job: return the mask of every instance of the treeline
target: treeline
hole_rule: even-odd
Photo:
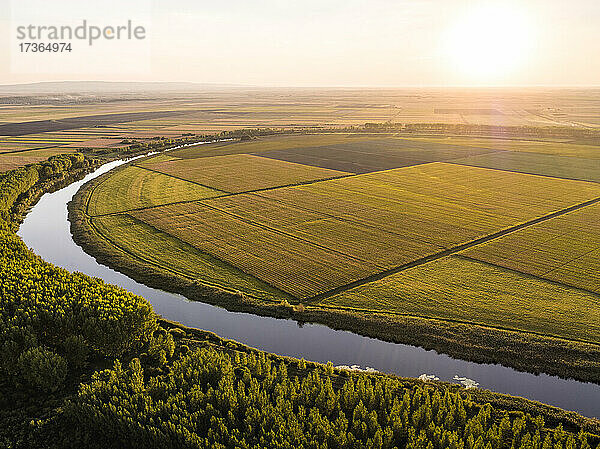
[[[564,431],[561,425],[553,429],[546,429],[543,418],[519,412],[498,411],[488,404],[478,404],[446,388],[424,384],[407,384],[396,378],[361,374],[335,373],[332,366],[307,369],[301,360],[298,364],[275,363],[263,353],[253,354],[234,352],[230,355],[207,346],[183,356],[174,362],[168,374],[146,377],[139,360],[133,360],[125,370],[118,362],[114,368],[95,374],[91,382],[82,386],[77,397],[68,403],[61,418],[72,431],[69,441],[82,447],[97,448],[112,447],[117,440],[121,448],[315,448],[323,448],[516,449],[587,449],[591,447],[587,435],[582,432],[575,434]]]

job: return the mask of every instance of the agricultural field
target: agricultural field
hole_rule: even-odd
[[[381,273],[392,272],[420,260],[600,196],[600,185],[589,183],[439,162],[429,163],[356,175],[258,156],[259,141],[251,143],[207,145],[185,149],[186,159],[177,157],[179,150],[142,161],[104,180],[92,194],[87,210],[90,215],[126,213],[127,224],[133,220],[161,233],[161,240],[174,239],[202,254],[217,259],[292,298],[305,301]],[[118,226],[123,241],[124,224],[107,218],[100,223],[92,219],[103,235],[111,236],[111,226]],[[245,147],[256,153],[207,156],[228,147]],[[373,144],[373,153],[384,147],[387,152],[393,147],[380,140],[346,143],[342,145]],[[143,246],[128,245],[128,251],[144,259]],[[287,137],[281,143],[268,138],[269,148],[285,144]],[[399,154],[407,149],[398,147]]]
[[[342,285],[363,277],[377,270],[374,264],[359,260],[335,250],[319,247],[311,243],[229,214],[202,204],[192,203],[169,205],[141,211],[131,211],[130,215],[147,224],[179,239],[214,257],[218,258],[267,283],[298,298],[307,298],[323,292],[334,286]]]
[[[95,188],[88,207],[88,213],[93,216],[116,213],[140,208],[149,207],[175,202],[182,199],[189,200],[196,200],[215,196],[221,193],[212,189],[193,183],[134,166],[128,166],[118,171],[104,182]]]
[[[422,137],[416,136],[406,140],[445,144],[449,144],[467,147],[487,148],[499,151],[504,151],[519,152],[560,156],[580,157],[586,159],[600,159],[600,146],[570,142],[563,139],[559,140],[550,140],[546,141],[538,140],[526,140],[499,138],[494,138],[455,136],[450,136]]]
[[[600,273],[598,266],[600,255],[600,204],[595,204],[572,212],[511,234],[485,244],[467,250],[463,254],[469,257],[546,279],[598,293],[600,293]]]
[[[171,273],[190,279],[202,279],[203,284],[222,289],[234,289],[259,299],[270,301],[289,299],[288,295],[249,275],[231,265],[198,250],[185,242],[148,225],[126,214],[118,214],[99,217],[94,217],[93,222],[95,229],[104,236],[115,243],[119,249],[142,259]]]
[[[264,158],[257,156],[245,154],[233,154],[207,158],[162,160],[145,162],[141,166],[152,170],[225,192],[235,193],[301,183],[350,175],[349,173]]]
[[[453,163],[503,170],[562,178],[598,182],[600,182],[600,158],[594,159],[522,152],[505,151],[479,155],[454,160]]]
[[[376,281],[353,288],[318,302],[319,306],[376,312],[382,312],[466,322],[487,326],[531,332],[569,339],[577,339],[600,343],[600,309],[597,295],[533,277],[492,265],[456,256],[452,256],[397,273]]]

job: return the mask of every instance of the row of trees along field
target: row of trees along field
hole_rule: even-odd
[[[213,345],[180,336],[186,332],[162,329],[148,301],[80,273],[70,273],[43,261],[29,250],[14,232],[20,210],[38,194],[74,173],[86,171],[88,162],[81,155],[57,156],[44,163],[36,164],[0,175],[0,413],[0,447],[181,448],[362,448],[367,447],[493,449],[507,448],[586,449],[599,440],[592,434],[565,432],[562,427],[546,428],[543,418],[520,412],[510,412],[464,399],[456,388],[403,381],[392,377],[334,371],[333,367],[283,359],[234,344]],[[198,347],[189,350],[190,340]]]

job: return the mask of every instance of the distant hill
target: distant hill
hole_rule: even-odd
[[[0,94],[12,94],[16,95],[31,94],[65,94],[88,93],[116,93],[182,91],[199,91],[229,89],[237,89],[251,87],[242,85],[181,82],[115,82],[93,81],[62,81],[60,82],[43,82],[22,84],[4,85],[0,85]]]

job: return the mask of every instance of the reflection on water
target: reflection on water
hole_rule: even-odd
[[[292,320],[269,318],[243,313],[236,313],[198,302],[191,302],[182,296],[147,287],[97,262],[74,243],[71,237],[66,205],[84,182],[121,165],[124,161],[116,161],[105,165],[84,179],[56,192],[44,195],[27,216],[17,233],[27,245],[46,260],[61,267],[101,278],[146,298],[158,313],[168,319],[180,322],[185,325],[213,331],[222,337],[232,339],[265,351],[320,362],[331,362],[336,365],[371,367],[376,370],[408,377],[417,377],[425,373],[450,382],[479,382],[478,387],[528,398],[576,411],[590,417],[600,417],[600,386],[546,375],[532,375],[498,365],[480,364],[454,359],[446,355],[411,346],[386,342],[343,331],[337,331],[321,325],[307,324],[300,326]]]

